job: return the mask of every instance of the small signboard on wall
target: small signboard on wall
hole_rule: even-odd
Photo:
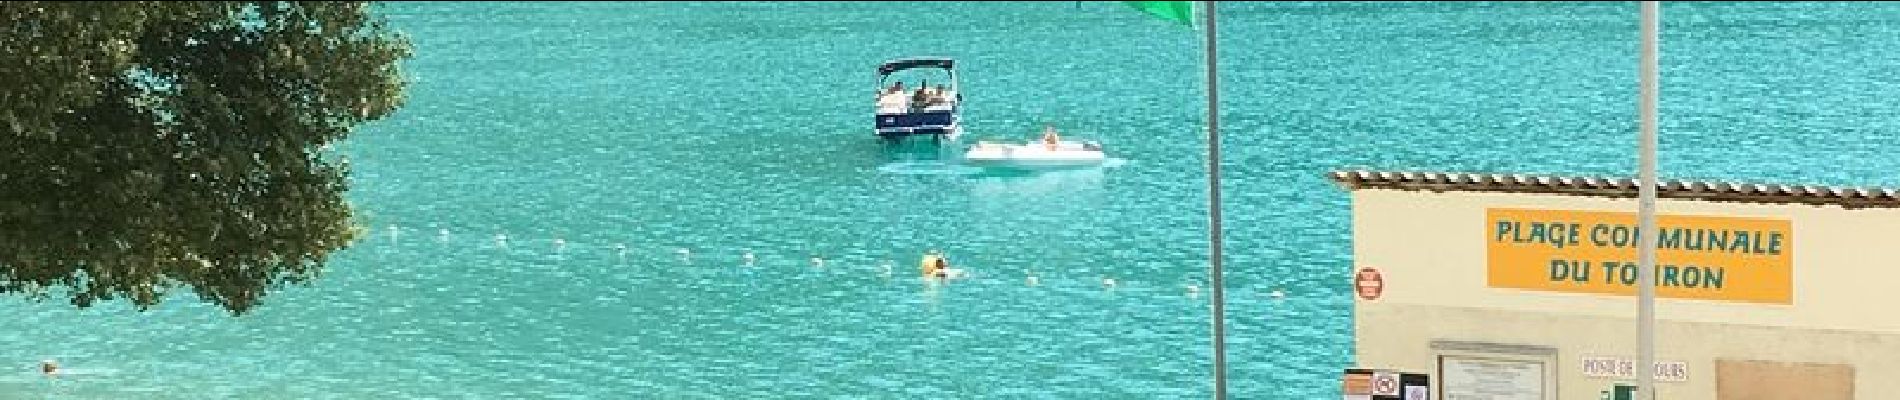
[[[1633,379],[1636,362],[1632,360],[1610,357],[1587,356],[1581,359],[1581,369],[1585,376],[1597,378]],[[1658,361],[1654,364],[1653,375],[1656,380],[1666,382],[1686,382],[1690,378],[1687,363]]]
[[[1372,371],[1364,369],[1347,369],[1342,378],[1342,391],[1344,400],[1372,400]]]
[[[1495,359],[1487,358],[1445,355],[1440,357],[1440,364],[1443,400],[1546,400],[1546,363],[1539,361]]]
[[[1400,394],[1399,373],[1388,371],[1376,371],[1372,376],[1372,395],[1377,396],[1397,396]]]
[[[1351,368],[1346,370],[1342,378],[1342,391],[1346,400],[1429,400],[1430,374],[1406,373],[1394,370]]]

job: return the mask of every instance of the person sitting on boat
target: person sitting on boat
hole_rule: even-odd
[[[921,108],[925,107],[929,104],[932,97],[930,87],[926,84],[921,84],[917,90],[913,94],[911,98],[911,103],[914,107]]]
[[[1052,151],[1057,149],[1060,142],[1060,138],[1053,124],[1046,124],[1042,139],[1046,147]]]
[[[931,107],[948,105],[952,103],[951,95],[947,87],[942,84],[938,84],[932,89],[930,101],[930,105]]]
[[[928,87],[923,87],[918,90],[917,102],[920,106],[926,108],[935,106],[940,103],[941,96],[934,88]]]

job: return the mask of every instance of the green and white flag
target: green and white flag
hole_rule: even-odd
[[[1128,5],[1138,10],[1159,18],[1190,26],[1194,26],[1194,7],[1192,1],[1123,1]]]

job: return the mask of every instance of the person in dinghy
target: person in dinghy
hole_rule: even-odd
[[[1045,124],[1045,129],[1043,133],[1042,140],[1048,150],[1053,151],[1059,147],[1060,141],[1060,137],[1053,124]]]
[[[1045,125],[1042,137],[1042,141],[1046,148],[1051,151],[1055,151],[1061,149],[1062,142],[1061,137],[1054,125],[1051,123]],[[1102,149],[1099,143],[1091,141],[1082,143],[1081,149],[1087,151],[1101,151]]]

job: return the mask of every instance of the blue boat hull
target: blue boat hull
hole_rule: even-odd
[[[876,115],[876,131],[879,136],[890,138],[899,138],[914,135],[954,135],[959,126],[959,118],[955,109],[943,111],[922,111],[910,113],[881,113]]]

